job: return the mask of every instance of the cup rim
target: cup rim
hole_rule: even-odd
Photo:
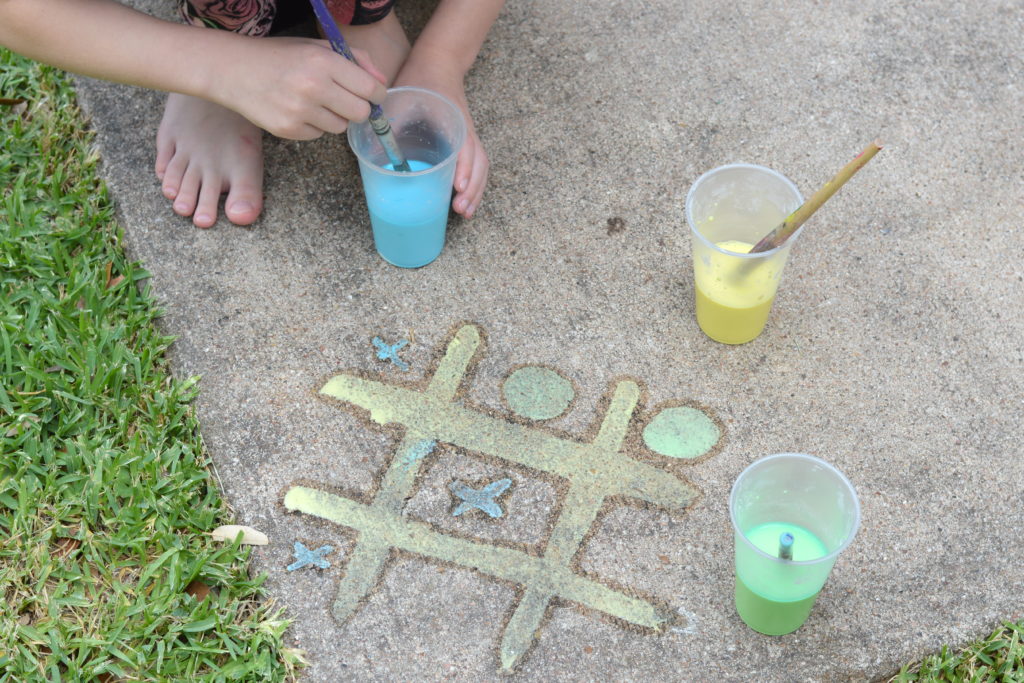
[[[729,508],[730,520],[736,535],[744,540],[746,545],[756,553],[765,558],[778,562],[784,562],[781,559],[762,550],[749,540],[745,534],[738,526],[735,514],[735,500],[739,483],[750,470],[773,460],[788,458],[802,459],[824,467],[832,472],[849,491],[854,505],[855,518],[852,528],[843,543],[830,553],[822,557],[809,560],[785,560],[786,564],[797,566],[810,566],[833,560],[849,546],[859,529],[861,518],[861,510],[858,496],[855,489],[850,481],[839,469],[822,459],[811,455],[799,453],[779,453],[760,458],[749,464],[740,474],[732,485],[729,498]]]
[[[753,169],[765,172],[778,178],[791,189],[799,199],[801,205],[804,201],[804,197],[795,184],[783,174],[771,168],[762,165],[746,163],[732,163],[713,168],[705,172],[692,183],[686,197],[684,206],[686,221],[692,235],[696,236],[705,246],[727,256],[745,259],[756,259],[769,257],[783,250],[790,248],[804,228],[803,224],[781,245],[769,250],[752,254],[735,252],[723,249],[712,242],[697,229],[692,214],[692,200],[695,189],[705,180],[716,173],[737,168]]]
[[[394,93],[403,92],[415,92],[427,95],[440,100],[456,113],[458,120],[459,143],[454,151],[440,162],[422,170],[406,172],[387,169],[377,164],[356,150],[352,143],[352,132],[354,128],[361,126],[370,126],[368,121],[351,124],[346,128],[346,136],[350,148],[360,161],[372,166],[376,171],[388,175],[406,177],[414,177],[431,173],[454,162],[465,143],[467,128],[465,118],[461,110],[448,98],[432,90],[415,86],[400,86],[387,89],[388,96]]]

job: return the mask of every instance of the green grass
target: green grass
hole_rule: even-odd
[[[195,379],[177,380],[169,374],[165,353],[171,341],[153,325],[159,311],[145,284],[147,273],[124,256],[110,201],[97,175],[97,159],[68,83],[61,73],[0,51],[0,97],[26,101],[0,105],[0,499],[0,681],[233,680],[288,680],[301,663],[301,653],[283,647],[286,620],[261,594],[262,579],[248,576],[248,548],[212,542],[207,533],[231,517],[214,484],[191,405],[197,391]]]
[[[1006,622],[986,638],[977,641],[958,652],[951,652],[946,646],[937,654],[928,656],[920,662],[904,666],[899,673],[889,680],[901,683],[910,681],[991,682],[1024,682],[1024,622],[1015,623]]]

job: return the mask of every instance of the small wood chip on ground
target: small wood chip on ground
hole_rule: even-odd
[[[241,531],[243,535],[240,543],[251,545],[266,545],[270,542],[266,535],[251,527],[240,525],[225,525],[213,530],[210,535],[215,540],[233,542]]]

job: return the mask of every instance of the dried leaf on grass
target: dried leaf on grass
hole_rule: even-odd
[[[26,414],[18,417],[18,419],[5,433],[5,437],[14,437],[19,435],[24,428],[25,423],[29,423],[30,422],[35,424],[39,422],[38,416],[31,414]],[[17,392],[21,395],[33,395],[37,393],[44,393],[45,389],[41,392]]]
[[[185,587],[184,591],[195,598],[197,602],[202,602],[211,591],[211,587],[198,579],[192,581]]]
[[[122,275],[118,275],[114,276],[112,272],[113,266],[113,262],[108,262],[105,267],[106,283],[106,288],[110,289],[114,288],[126,279]]]
[[[81,545],[81,543],[78,539],[66,537],[58,538],[54,545],[55,547],[53,553],[55,557],[62,559],[66,557]]]
[[[4,106],[11,107],[11,112],[18,116],[23,116],[28,107],[28,102],[23,98],[17,97],[15,98],[0,98],[0,106]]]
[[[240,543],[252,545],[266,545],[270,542],[266,535],[251,527],[240,525],[225,525],[211,531],[211,537],[215,540],[233,542],[241,531],[243,535]]]

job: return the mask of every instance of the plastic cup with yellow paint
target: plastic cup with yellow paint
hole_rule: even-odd
[[[747,164],[732,164],[713,169],[698,178],[687,194],[685,209],[692,240],[697,322],[703,332],[713,340],[728,344],[741,344],[755,339],[764,329],[789,253],[802,228],[798,230],[779,247],[754,254],[748,253],[757,242],[803,203],[803,198],[794,184],[778,172],[762,166]]]

